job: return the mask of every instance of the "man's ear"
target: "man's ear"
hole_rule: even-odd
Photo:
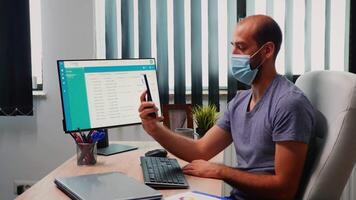
[[[269,59],[273,58],[275,50],[275,46],[273,42],[268,42],[266,43],[265,52],[265,56],[268,60]]]

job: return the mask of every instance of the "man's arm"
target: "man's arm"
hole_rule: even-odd
[[[222,165],[199,160],[198,161],[194,161],[183,168],[183,171],[188,174],[197,176],[221,179],[242,191],[252,196],[259,197],[277,199],[293,199],[294,196],[298,188],[300,179],[302,173],[307,152],[307,145],[300,142],[276,142],[275,167],[275,174],[273,175],[250,173]]]
[[[153,102],[146,102],[145,97],[146,93],[141,94],[141,105],[139,109],[140,115],[142,122],[143,127],[146,131],[151,136],[166,149],[171,153],[180,158],[189,162],[198,159],[209,160],[229,145],[232,141],[231,134],[220,128],[216,126],[212,127],[206,134],[204,137],[198,140],[193,140],[176,134],[170,130],[160,123],[163,117],[157,117],[155,118],[149,115],[148,113],[157,112],[157,108],[155,106]]]

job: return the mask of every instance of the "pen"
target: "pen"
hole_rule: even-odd
[[[88,142],[91,142],[92,136],[92,134],[94,134],[98,131],[96,130],[91,130],[87,136]]]
[[[87,141],[87,139],[84,133],[79,129],[78,130],[78,131],[81,137],[83,142],[86,143]]]
[[[105,137],[105,133],[104,132],[100,132],[96,131],[91,135],[91,143],[95,143],[100,140],[104,138]]]
[[[77,143],[76,137],[72,134],[74,133],[69,133],[71,136],[75,141]]]
[[[83,143],[84,141],[80,134],[79,134],[75,132],[74,135],[74,137],[77,139],[74,139],[78,142],[76,143]]]

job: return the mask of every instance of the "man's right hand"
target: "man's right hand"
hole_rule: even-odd
[[[153,137],[161,146],[167,150],[172,154],[184,160],[189,162],[200,159],[209,160],[220,152],[232,143],[232,139],[231,135],[225,130],[217,126],[215,126],[208,131],[204,137],[198,140],[193,140],[189,138],[176,134],[169,129],[159,123],[163,120],[163,117],[158,116],[157,112],[158,110],[154,103],[146,101],[146,92],[143,92],[140,97],[141,103],[139,110],[139,115],[141,119],[143,127],[147,133]],[[156,117],[153,117],[152,113],[156,113]]]
[[[151,135],[152,133],[156,132],[159,126],[159,122],[163,121],[163,117],[157,115],[158,108],[157,108],[153,102],[147,102],[146,99],[147,92],[146,91],[142,93],[140,97],[141,104],[138,111],[139,111],[139,115],[141,119],[143,128]],[[156,115],[152,115],[152,113],[156,113]]]

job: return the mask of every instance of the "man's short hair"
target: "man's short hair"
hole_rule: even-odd
[[[261,46],[267,42],[273,42],[275,46],[274,58],[275,60],[277,56],[282,42],[282,33],[280,28],[276,21],[271,18],[271,17],[266,16],[265,20],[257,26],[256,31],[255,29],[254,37],[258,45]]]

